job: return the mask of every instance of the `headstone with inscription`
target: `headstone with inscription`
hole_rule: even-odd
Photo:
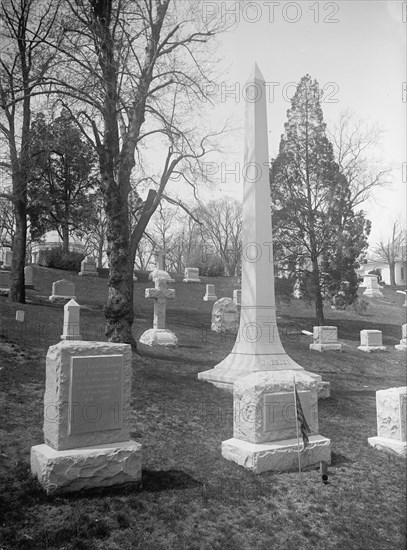
[[[157,270],[155,274],[155,288],[150,288],[145,290],[145,297],[154,299],[154,315],[153,328],[144,332],[140,338],[140,343],[150,346],[178,347],[178,339],[174,333],[165,327],[166,321],[166,303],[167,299],[175,299],[175,289],[167,289],[167,282],[173,282],[172,278],[160,278],[159,274],[162,273],[168,276],[168,273]]]
[[[49,301],[59,303],[65,303],[73,298],[75,300],[76,298],[74,294],[75,292],[75,285],[71,282],[64,279],[54,282],[52,286],[52,294],[49,298]]]
[[[48,349],[46,364],[46,386],[44,398],[44,444],[31,447],[31,470],[48,494],[71,492],[94,487],[102,487],[139,482],[141,478],[141,445],[130,439],[131,359],[131,346],[126,344],[95,342],[62,341]]]
[[[371,274],[363,274],[363,281],[362,286],[366,287],[362,295],[369,297],[383,297],[381,290],[378,283],[378,279],[377,275]]]
[[[215,293],[215,285],[209,284],[207,284],[206,287],[206,292],[203,298],[203,301],[215,301],[218,299]]]
[[[399,387],[376,391],[377,433],[379,434],[375,437],[368,438],[368,443],[373,446],[379,449],[386,450],[402,455],[407,456],[406,404],[407,400],[407,387]]]
[[[338,335],[336,326],[313,326],[313,342],[310,346],[310,350],[313,350],[321,352],[328,351],[342,351],[342,345],[338,341]]]
[[[187,267],[185,269],[183,282],[191,283],[199,283],[201,282],[199,276],[199,268],[195,268]]]
[[[404,323],[402,326],[402,339],[400,340],[400,344],[394,346],[399,351],[407,351],[407,323]]]
[[[33,271],[34,271],[32,266],[26,266],[24,270],[24,274],[25,286],[26,289],[34,289],[33,276]]]
[[[233,292],[233,302],[239,307],[241,307],[242,303],[242,297],[241,299],[242,291],[239,289],[235,289]]]
[[[231,298],[225,297],[215,301],[212,309],[211,330],[218,333],[223,332],[237,332],[239,324],[239,311],[237,306]]]
[[[268,134],[267,123],[267,93],[265,80],[258,67],[255,63],[245,88],[252,91],[252,99],[244,102],[245,113],[244,154],[242,166],[247,167],[244,171],[242,214],[242,302],[240,310],[240,317],[235,344],[229,354],[219,363],[213,367],[198,374],[198,378],[225,390],[232,391],[234,383],[241,378],[258,371],[269,371],[275,373],[281,370],[298,370],[316,379],[320,398],[329,397],[329,383],[322,380],[321,375],[307,371],[287,354],[280,339],[277,326],[273,256],[272,220],[270,214],[270,193],[269,170],[264,167],[269,166]]]
[[[99,273],[97,272],[96,263],[94,259],[89,257],[90,258],[85,258],[81,263],[81,270],[78,274],[79,276],[83,276],[98,277]]]
[[[8,271],[0,270],[0,295],[8,295],[8,294],[10,287],[10,271]]]
[[[386,347],[382,343],[382,332],[378,330],[361,330],[360,335],[361,344],[357,347],[360,351],[367,352],[386,351]]]
[[[318,467],[321,461],[329,464],[331,460],[330,440],[318,434],[319,429],[318,418],[318,400],[317,383],[313,378],[302,372],[287,370],[275,372],[256,372],[238,380],[234,385],[234,425],[233,438],[222,442],[222,456],[258,474],[267,471],[289,471],[298,470],[298,458],[300,458],[301,469],[308,469]],[[294,389],[294,379],[304,415],[310,429],[309,440],[305,448],[301,435],[297,439],[296,407]]]

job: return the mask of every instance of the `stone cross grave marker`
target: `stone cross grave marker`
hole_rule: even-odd
[[[141,481],[141,445],[130,439],[131,359],[131,345],[99,342],[62,341],[49,348],[46,363],[46,386],[44,398],[44,443],[31,447],[31,470],[48,494],[52,494],[78,491],[87,488],[120,485]]]
[[[373,446],[379,449],[386,450],[405,456],[407,456],[406,406],[407,398],[407,387],[399,387],[376,391],[377,433],[379,434],[375,437],[368,438],[368,443]]]
[[[321,352],[328,351],[342,351],[342,345],[338,341],[337,326],[313,326],[313,342],[310,346],[310,350],[313,350]]]
[[[386,347],[382,343],[382,332],[378,330],[361,330],[360,333],[361,344],[358,347],[358,349],[364,352],[386,351]]]
[[[171,279],[156,277],[154,280],[155,284],[155,288],[150,288],[145,290],[145,298],[150,299],[154,299],[154,312],[153,329],[150,329],[144,332],[140,339],[141,343],[146,345],[153,346],[176,347],[178,344],[178,340],[174,333],[165,328],[166,320],[166,303],[168,299],[175,299],[175,290],[167,288],[167,281],[174,281]]]
[[[317,385],[315,380],[302,372],[286,370],[273,372],[260,371],[239,379],[234,385],[234,427],[233,438],[222,442],[222,456],[258,474],[267,471],[292,471],[298,469],[298,454],[300,453],[301,468],[317,467],[321,461],[329,464],[331,460],[330,440],[319,434]],[[294,377],[304,415],[310,429],[309,440],[306,449],[301,436],[297,439],[296,407],[294,393]]]

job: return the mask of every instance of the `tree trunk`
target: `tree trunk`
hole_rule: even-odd
[[[62,228],[62,247],[64,255],[69,253],[69,228],[67,223],[63,223]]]
[[[395,262],[391,262],[389,263],[390,281],[390,285],[391,285],[395,286],[396,282],[395,281]]]
[[[12,246],[13,255],[10,282],[9,300],[13,302],[25,303],[25,293],[24,270],[25,262],[26,240],[27,227],[26,220],[26,200],[24,196],[18,198],[14,204],[14,208],[16,228]]]

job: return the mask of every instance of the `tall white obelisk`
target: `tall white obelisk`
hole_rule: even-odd
[[[322,382],[321,376],[307,372],[287,355],[281,343],[277,328],[274,286],[274,278],[269,167],[266,97],[265,81],[256,63],[254,69],[245,87],[247,98],[245,106],[245,138],[243,176],[244,180],[243,197],[243,217],[242,298],[241,315],[239,329],[235,344],[230,354],[220,363],[210,370],[199,373],[198,378],[209,382],[219,387],[232,391],[236,380],[253,372],[264,371],[299,370],[313,377],[318,385],[320,397],[328,397],[330,384]]]

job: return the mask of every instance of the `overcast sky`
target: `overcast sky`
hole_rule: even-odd
[[[379,125],[384,131],[379,148],[375,155],[382,158],[384,166],[393,167],[393,189],[380,192],[376,201],[364,206],[373,224],[370,242],[374,243],[381,234],[386,234],[394,218],[405,219],[406,205],[406,184],[402,177],[402,166],[406,161],[406,99],[403,95],[403,84],[406,80],[406,12],[405,2],[397,0],[381,0],[322,2],[248,2],[243,11],[233,13],[233,2],[216,1],[206,4],[206,10],[223,10],[223,16],[238,23],[233,30],[220,38],[220,49],[222,76],[217,92],[220,103],[216,110],[216,118],[232,115],[237,126],[242,126],[244,110],[243,87],[255,60],[258,64],[270,89],[268,109],[269,148],[271,157],[276,156],[291,96],[296,88],[292,85],[308,72],[325,90],[325,98],[322,105],[325,121],[331,125],[338,120],[340,112],[349,109],[362,118]],[[243,147],[242,135],[237,132],[223,142],[226,149],[225,162],[233,168],[234,162],[242,161]],[[236,184],[232,175],[220,185],[220,194],[225,193],[241,198],[241,182]]]

